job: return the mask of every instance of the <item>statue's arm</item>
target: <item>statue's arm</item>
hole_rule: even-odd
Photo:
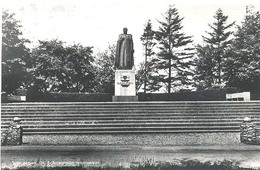
[[[132,37],[131,35],[131,39],[132,53],[132,62],[131,60],[132,64],[132,68],[134,64],[134,46]]]
[[[117,42],[116,49],[115,62],[115,66],[118,67],[119,65],[119,54],[120,48],[119,39]]]
[[[115,65],[117,67],[119,67],[120,59],[120,51],[123,39],[121,35],[119,35],[119,37],[117,41],[116,50]]]
[[[131,42],[132,44],[132,53],[134,53],[134,49],[133,38]]]

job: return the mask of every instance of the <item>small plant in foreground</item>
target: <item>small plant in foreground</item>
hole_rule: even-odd
[[[41,166],[33,167],[19,167],[15,169],[18,170],[254,170],[251,168],[246,168],[240,167],[240,163],[235,161],[231,161],[227,160],[214,162],[212,163],[208,161],[206,162],[201,162],[198,160],[194,160],[182,159],[184,160],[180,160],[180,164],[175,164],[168,162],[160,162],[154,163],[150,160],[144,161],[141,163],[139,163],[135,166],[130,166],[129,168],[120,166],[101,166],[103,165],[93,167],[91,166],[84,166],[84,162],[81,162],[81,164],[76,166],[53,167],[39,167]],[[10,170],[7,168],[3,168],[3,170]]]

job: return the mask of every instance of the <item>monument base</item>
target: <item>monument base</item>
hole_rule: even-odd
[[[116,70],[115,75],[115,96],[136,96],[135,81],[135,74],[134,70]]]
[[[138,96],[112,96],[112,101],[115,102],[133,102],[138,101]]]
[[[136,96],[135,81],[135,74],[134,70],[116,70],[115,75],[115,94],[112,98],[112,101],[115,102],[133,102],[138,101],[138,96]]]

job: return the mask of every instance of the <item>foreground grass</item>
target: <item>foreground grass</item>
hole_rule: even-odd
[[[174,164],[167,162],[152,163],[152,162],[148,160],[149,161],[144,161],[141,165],[140,163],[136,164],[134,163],[129,167],[128,168],[119,166],[117,167],[105,166],[99,166],[95,167],[80,165],[75,166],[53,167],[45,167],[38,165],[39,166],[27,167],[19,167],[15,169],[17,170],[254,170],[250,168],[245,168],[238,166],[241,164],[238,162],[225,160],[221,162],[213,162],[215,163],[208,162],[204,162],[204,163],[197,160],[181,160],[179,164]],[[9,170],[8,168],[4,168],[3,170]]]

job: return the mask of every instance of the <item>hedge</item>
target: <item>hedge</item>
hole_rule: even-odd
[[[239,92],[234,88],[227,88],[223,89],[220,89],[200,91],[189,92],[171,93],[170,94],[164,93],[138,93],[139,102],[140,101],[225,101],[226,99],[226,93],[234,93]],[[31,102],[111,102],[113,94],[107,93],[92,94],[76,93],[68,93],[64,92],[60,93],[48,92],[39,92],[31,90],[28,90],[27,93],[26,97],[26,101]],[[260,91],[252,91],[251,94],[251,100],[260,100]],[[5,102],[9,102],[7,101],[6,100],[6,94],[2,94],[2,103]]]
[[[70,93],[64,92],[60,93],[48,92],[43,93],[43,92],[32,91],[28,91],[26,98],[28,102],[111,102],[112,100],[112,94],[105,93],[95,94],[76,93]]]
[[[258,91],[251,91],[250,96],[251,94],[250,98],[251,96],[251,100],[260,100],[260,90],[256,90]]]
[[[173,93],[169,93],[171,94],[165,93],[138,93],[139,101],[225,101],[226,99],[226,93],[235,93],[238,91],[234,88],[228,88],[224,89],[209,90],[201,91],[187,92]]]

